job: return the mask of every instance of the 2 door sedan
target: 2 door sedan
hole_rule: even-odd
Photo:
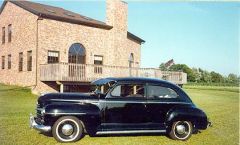
[[[188,96],[182,89],[175,85],[166,81],[156,79],[142,78],[108,78],[95,81],[92,83],[95,87],[95,91],[91,93],[56,93],[46,94],[39,97],[37,105],[37,117],[30,116],[30,126],[42,132],[51,132],[56,140],[60,142],[70,142],[79,140],[85,132],[91,136],[103,134],[115,134],[148,133],[167,133],[172,139],[181,140],[186,140],[190,138],[194,130],[202,130],[207,128],[210,123],[205,113],[194,105],[194,104]]]

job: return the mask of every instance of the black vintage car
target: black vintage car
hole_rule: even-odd
[[[158,133],[167,133],[172,139],[181,140],[187,140],[195,130],[202,130],[207,128],[210,123],[205,113],[194,105],[194,104],[185,92],[179,87],[166,81],[156,79],[142,78],[108,78],[104,79],[100,79],[91,83],[95,86],[95,90],[91,93],[51,93],[40,96],[37,103],[37,112],[36,117],[30,116],[30,126],[42,132],[50,132],[58,142],[70,142],[79,140],[85,132],[91,136],[105,134]]]

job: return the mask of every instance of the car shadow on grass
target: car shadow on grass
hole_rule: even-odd
[[[145,136],[166,136],[166,134],[164,133],[130,133],[132,134],[128,133],[130,134],[111,134],[99,135],[93,136],[96,137],[124,137],[129,136],[130,137]]]
[[[163,137],[167,137],[169,138],[167,134],[165,133],[131,133],[127,134],[111,134],[97,135],[92,136],[90,137],[96,138],[111,137],[139,137],[143,136],[141,137],[146,136],[157,137],[161,136]]]
[[[50,132],[40,132],[38,133],[47,137],[53,137],[52,133]]]
[[[169,133],[131,133],[127,134],[128,133],[124,134],[111,134],[95,135],[88,135],[91,137],[95,138],[110,137],[133,137],[146,136],[157,137],[161,136],[166,137],[170,139],[171,139],[168,134]],[[42,132],[43,133],[39,132],[39,134],[43,135],[49,138],[52,138],[53,136],[51,132],[44,132],[46,133]],[[198,130],[193,130],[192,134],[197,134],[202,132]],[[82,133],[81,139],[85,137],[85,136],[89,134],[85,133],[83,135]]]
[[[137,133],[131,134],[133,133],[129,134],[131,133],[127,134],[113,134],[97,135],[91,135],[90,137],[98,138],[107,137],[131,137],[146,136],[167,136],[167,137],[169,136],[165,133]],[[53,137],[52,133],[50,132],[47,133],[43,133],[39,132],[39,134],[43,135],[49,138]],[[81,138],[83,138],[87,135],[89,134],[83,134]]]

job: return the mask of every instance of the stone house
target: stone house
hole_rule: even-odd
[[[152,69],[144,69],[140,68],[141,59],[141,44],[145,41],[132,33],[128,32],[127,21],[127,3],[117,0],[106,0],[106,22],[102,22],[61,8],[27,1],[17,1],[5,0],[0,10],[0,26],[1,30],[0,53],[0,60],[1,64],[0,73],[0,83],[32,87],[32,91],[39,92],[74,91],[74,85],[78,91],[85,91],[89,87],[89,82],[95,79],[103,77],[146,76],[158,75],[160,78],[165,73]],[[182,77],[176,81],[185,81],[185,74],[177,72],[179,74],[173,74]]]

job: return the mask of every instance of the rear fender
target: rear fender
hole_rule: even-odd
[[[171,127],[173,122],[178,121],[182,121],[184,120],[189,121],[193,124],[194,128],[199,129],[206,129],[208,124],[207,117],[205,113],[201,110],[195,107],[191,106],[181,106],[183,107],[178,106],[178,107],[172,109],[167,113],[166,120],[165,122],[168,127]]]

